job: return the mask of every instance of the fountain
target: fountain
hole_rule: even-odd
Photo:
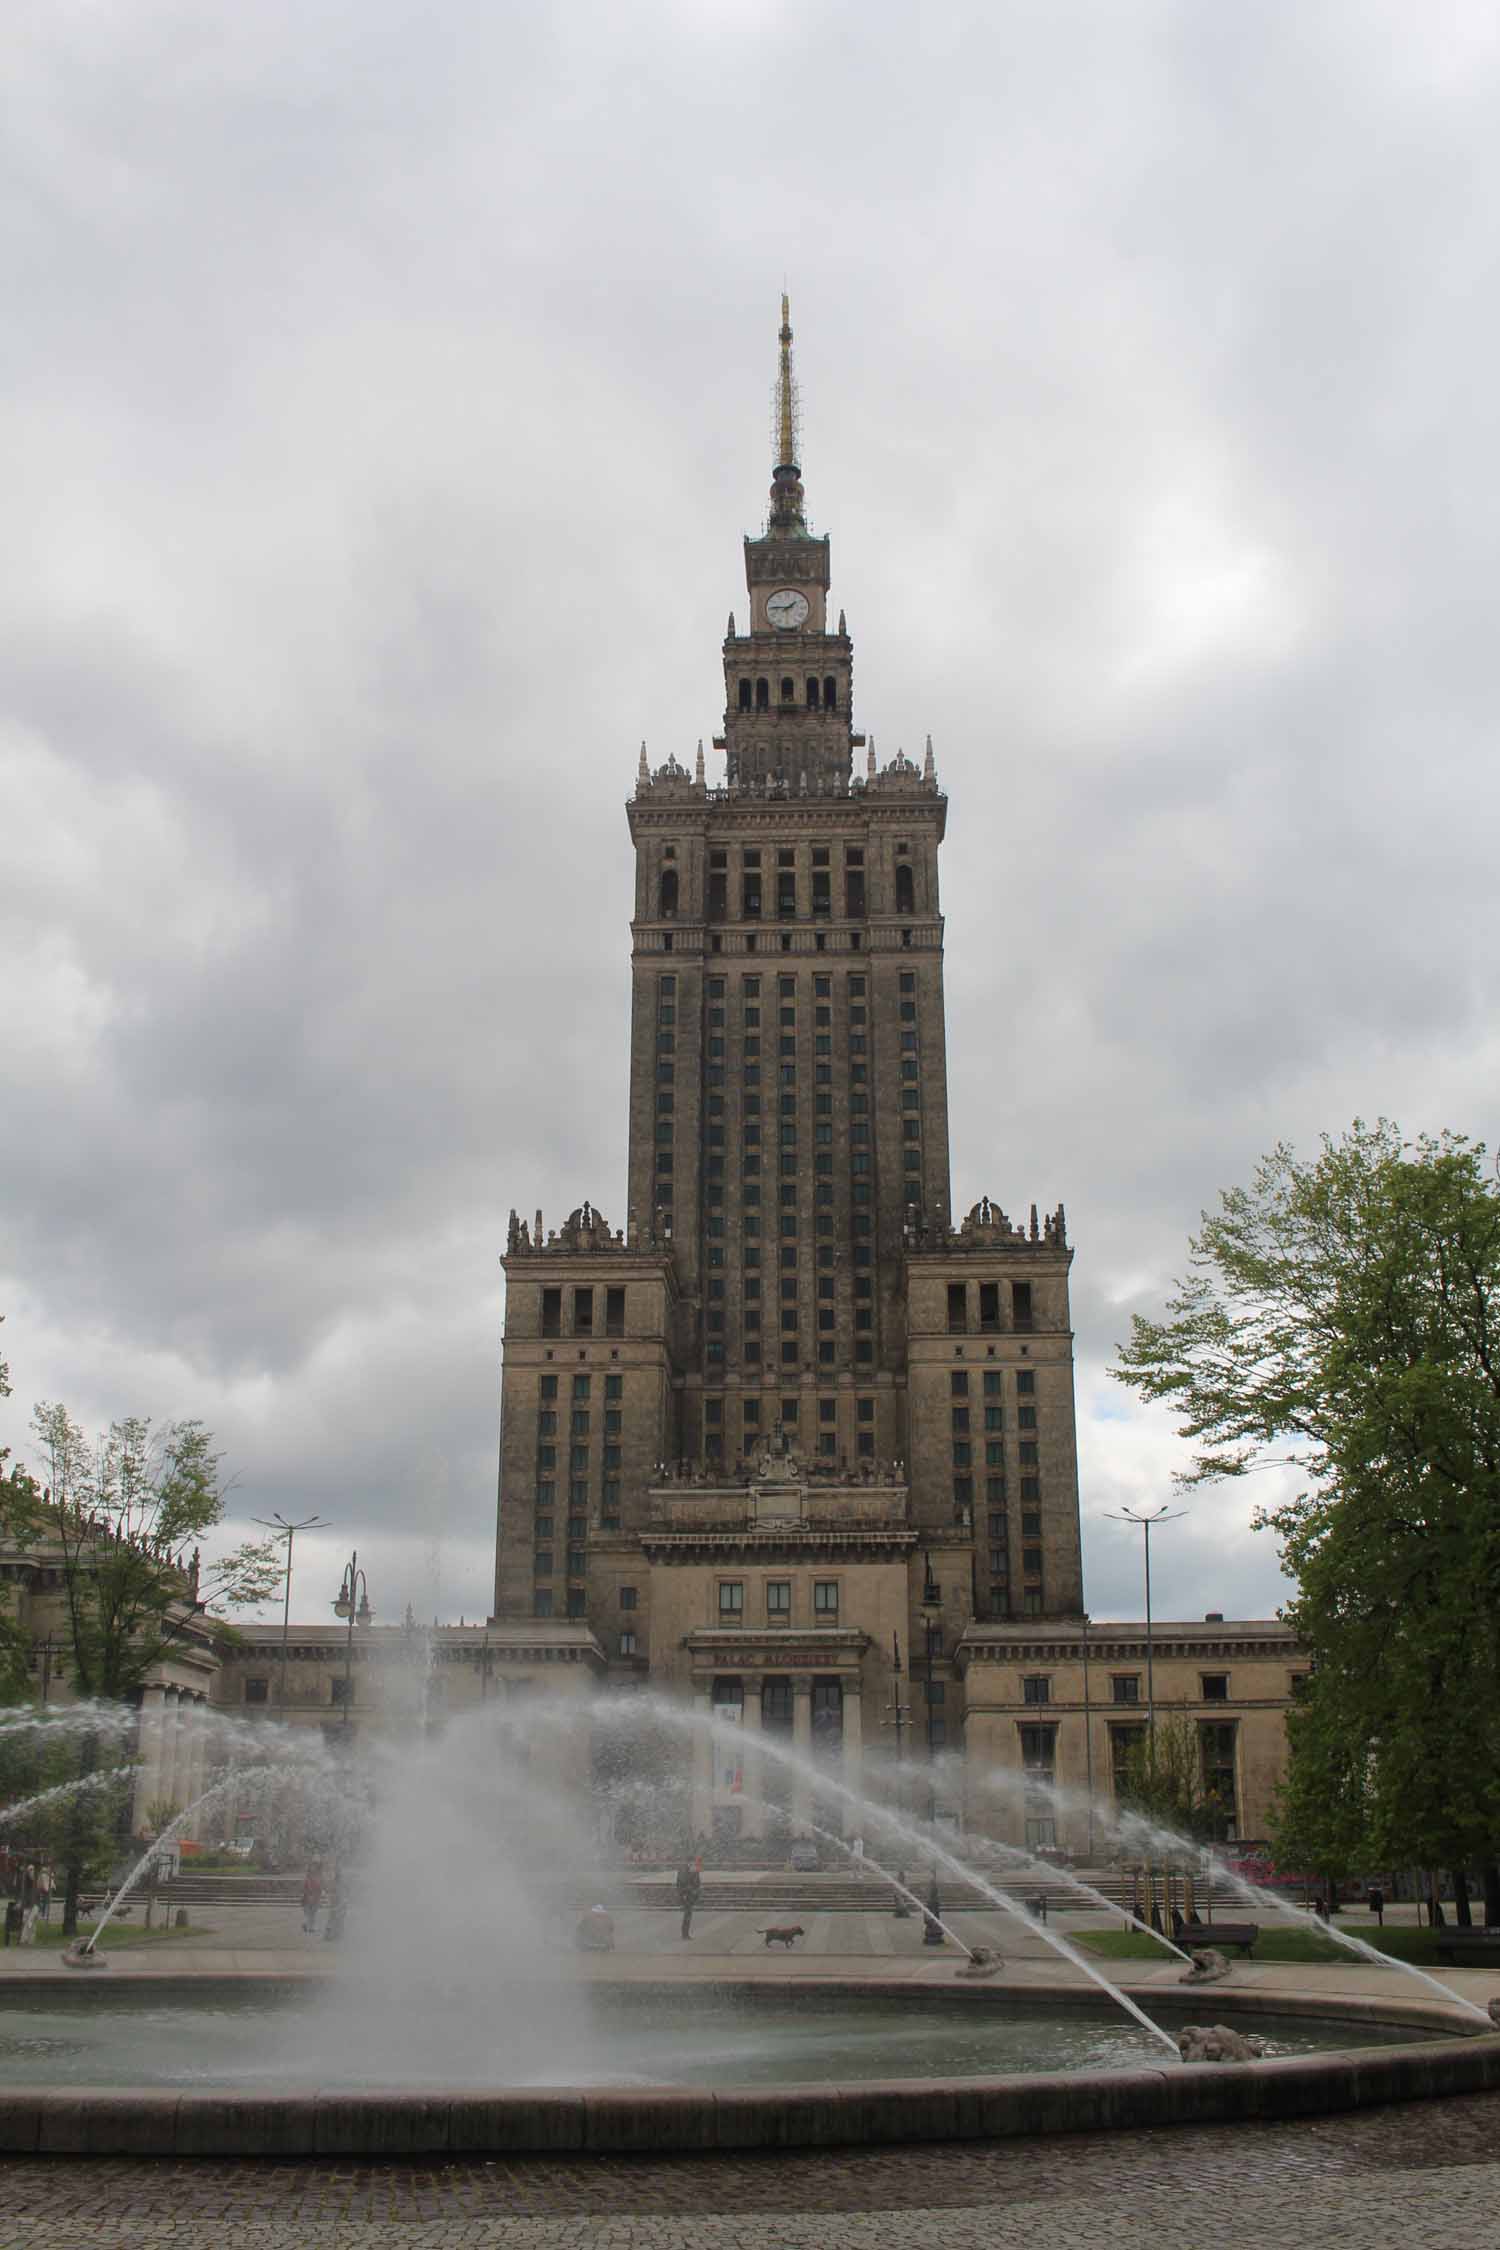
[[[287,1937],[294,1958],[276,1977],[199,1979],[166,2004],[154,1979],[126,1972],[84,1987],[53,1975],[0,1979],[0,2145],[118,2147],[161,2153],[807,2145],[851,2140],[956,2137],[1310,2107],[1500,2081],[1500,2041],[1452,2039],[1452,2020],[1423,2001],[1350,2009],[1233,1990],[1224,1998],[1273,2049],[1267,2060],[1194,2071],[1177,2058],[1189,1996],[1165,1989],[1126,1990],[965,1856],[956,1838],[773,1738],[760,1738],[758,1772],[782,1777],[820,1816],[798,1823],[926,1915],[929,1874],[944,1887],[938,1930],[969,1960],[980,1951],[958,1927],[976,1895],[1025,1942],[1005,1945],[1006,1975],[965,1982],[921,1951],[919,1923],[880,1937],[902,1955],[896,1980],[821,1948],[816,1960],[704,1958],[716,1942],[746,1950],[754,1929],[714,1922],[711,1891],[701,1904],[709,1945],[685,1952],[670,1918],[628,1896],[600,1811],[627,1805],[682,1843],[682,1759],[656,1770],[643,1753],[649,1739],[692,1750],[713,1722],[656,1695],[565,1709],[558,1703],[488,1704],[410,1746],[370,1743],[355,1762],[314,1735],[267,1722],[214,1721],[211,1779],[172,1827],[186,1830],[208,1802],[284,1802],[296,1832],[335,1869],[346,1932],[332,1945]],[[41,2035],[91,2090],[86,2100],[35,2084],[30,2041]],[[617,1951],[580,1955],[572,1927],[581,1908],[608,1901],[615,1915]],[[171,1840],[170,1828],[136,1858],[99,1918],[88,1951]],[[1009,1864],[1117,1913],[1089,1884],[1016,1851]],[[168,2028],[143,2041],[136,2011],[144,2000]],[[589,1762],[603,1747],[613,1780],[596,1797]],[[852,1834],[918,1873],[893,1876]],[[642,1954],[661,1956],[661,1971],[642,1976]],[[772,1815],[774,1790],[746,1797]],[[900,2084],[881,2078],[899,2056]]]

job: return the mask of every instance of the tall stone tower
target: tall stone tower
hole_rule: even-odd
[[[883,766],[854,722],[852,645],[842,611],[829,627],[830,543],[807,524],[788,308],[783,298],[774,419],[777,452],[764,531],[743,542],[749,626],[724,638],[723,782],[671,758],[653,770],[643,749],[628,821],[636,853],[627,1214],[614,1228],[585,1202],[555,1231],[512,1218],[507,1256],[496,1618],[586,1619],[616,1675],[676,1684],[742,1724],[841,1742],[849,1759],[876,1741],[883,1711],[905,1708],[930,1745],[959,1741],[963,1669],[954,1660],[970,1621],[1078,1613],[1081,1594],[1067,1247],[1062,1209],[1017,1228],[985,1197],[952,1223],[938,854],[947,815],[929,738],[921,765],[899,753]],[[721,1825],[734,1808],[709,1772],[700,1809]]]

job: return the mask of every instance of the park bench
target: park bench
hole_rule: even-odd
[[[1444,1927],[1437,1932],[1435,1949],[1439,1958],[1456,1966],[1500,1967],[1500,1929],[1469,1929]]]
[[[1236,1950],[1242,1955],[1248,1955],[1260,1934],[1258,1925],[1251,1923],[1225,1922],[1205,1922],[1174,1917],[1174,1941],[1186,1949],[1210,1947],[1221,1951]]]

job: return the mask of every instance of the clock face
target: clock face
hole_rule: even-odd
[[[766,606],[766,615],[772,626],[781,629],[795,629],[805,621],[809,613],[809,603],[804,594],[794,590],[783,590],[769,596]]]

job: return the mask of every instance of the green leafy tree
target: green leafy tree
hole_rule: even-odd
[[[1133,1813],[1185,1840],[1205,1841],[1222,1836],[1234,1808],[1225,1806],[1206,1783],[1198,1728],[1186,1712],[1158,1712],[1154,1725],[1145,1725],[1123,1761],[1120,1773],[1120,1803],[1125,1813]]]
[[[92,1441],[61,1404],[42,1403],[32,1418],[41,1475],[6,1485],[0,1534],[24,1546],[46,1549],[61,1573],[65,1636],[74,1689],[80,1698],[117,1703],[129,1700],[205,1613],[256,1603],[276,1589],[281,1567],[275,1542],[250,1541],[203,1562],[200,1543],[223,1525],[225,1490],[209,1433],[196,1420],[173,1421],[156,1430],[147,1418],[126,1418]],[[66,1846],[65,1930],[76,1930],[78,1892],[91,1856],[92,1792],[82,1792]],[[98,1736],[85,1733],[78,1749],[78,1777],[85,1780],[99,1770]]]
[[[1190,1267],[1160,1323],[1137,1317],[1114,1373],[1146,1398],[1174,1406],[1195,1449],[1185,1484],[1240,1477],[1274,1462],[1303,1471],[1307,1488],[1257,1517],[1277,1533],[1297,1593],[1287,1615],[1315,1659],[1306,1699],[1290,1730],[1294,1766],[1283,1816],[1313,1865],[1332,1870],[1358,1836],[1364,1850],[1394,1863],[1486,1867],[1487,1908],[1500,1914],[1500,1255],[1500,1197],[1482,1145],[1453,1134],[1407,1142],[1393,1123],[1356,1124],[1308,1164],[1281,1145],[1259,1166],[1250,1187],[1227,1191],[1190,1243]]]

